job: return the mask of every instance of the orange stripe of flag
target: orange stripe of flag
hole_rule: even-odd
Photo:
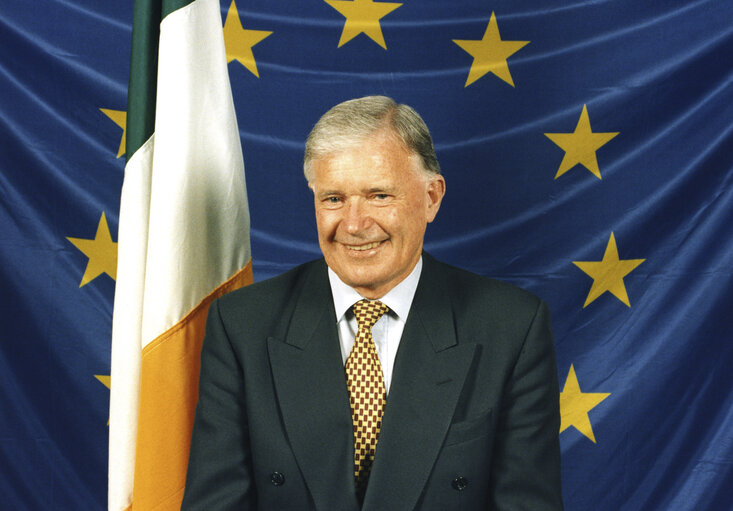
[[[200,355],[208,309],[214,299],[230,291],[251,283],[253,280],[251,262],[212,292],[180,321],[147,345],[142,351],[140,395],[132,509],[142,509],[148,511],[179,510],[183,496],[195,405],[197,401],[200,364]]]

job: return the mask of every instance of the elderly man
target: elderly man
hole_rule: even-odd
[[[324,258],[296,268],[280,276],[223,296],[211,306],[203,349],[200,387],[183,508],[201,510],[247,509],[348,511],[353,510],[561,510],[558,387],[548,310],[544,303],[525,291],[439,263],[422,250],[426,226],[435,218],[446,190],[428,129],[415,110],[384,97],[366,97],[336,105],[319,120],[306,141],[305,176],[313,193],[319,242]]]

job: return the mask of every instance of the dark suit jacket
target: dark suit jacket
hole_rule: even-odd
[[[363,510],[561,510],[558,386],[548,309],[538,298],[515,287],[444,265],[425,254],[421,277],[397,353],[379,441],[363,506]],[[199,391],[183,510],[295,510],[352,511],[360,508],[354,491],[352,421],[331,293],[324,260],[318,260],[222,297],[211,306],[203,349]]]

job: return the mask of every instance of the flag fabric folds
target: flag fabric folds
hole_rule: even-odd
[[[137,1],[135,10],[127,123],[127,162],[120,206],[117,278],[112,329],[110,427],[109,509],[179,509],[182,497],[197,388],[200,350],[207,308],[212,298],[251,281],[248,214],[242,154],[228,75],[218,4],[215,0],[195,0],[170,7],[166,1]]]
[[[727,511],[733,501],[733,320],[733,66],[733,1],[711,0],[580,2],[445,0],[148,0],[132,2],[69,0],[62,2],[6,2],[0,13],[0,264],[0,484],[3,509],[118,510],[175,507],[181,491],[195,385],[199,330],[210,298],[247,280],[249,268],[259,281],[319,256],[311,194],[302,175],[303,141],[319,116],[340,100],[380,93],[415,107],[430,127],[448,188],[440,213],[427,230],[426,250],[440,260],[524,287],[546,300],[552,313],[560,386],[563,497],[567,511]]]

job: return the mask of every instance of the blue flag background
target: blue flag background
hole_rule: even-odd
[[[252,254],[256,281],[319,256],[310,194],[301,171],[304,138],[320,115],[339,101],[369,94],[384,94],[415,107],[431,129],[449,190],[435,224],[429,226],[426,249],[441,260],[527,288],[546,300],[552,309],[561,389],[564,500],[568,510],[729,510],[733,505],[733,25],[733,3],[726,0],[647,2],[415,1],[387,4],[367,32],[350,31],[369,2],[241,0],[237,7],[222,1],[222,18],[232,24],[225,43],[232,58],[229,69],[242,139],[252,223]],[[4,509],[105,509],[110,346],[117,221],[124,163],[119,151],[124,129],[132,13],[132,2],[47,1],[6,3],[0,13],[0,416],[0,493]]]

